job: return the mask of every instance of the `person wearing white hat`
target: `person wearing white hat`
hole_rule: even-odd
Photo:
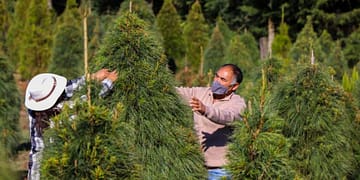
[[[30,133],[31,147],[28,166],[28,180],[36,180],[40,179],[40,164],[41,154],[44,148],[44,144],[42,135],[44,128],[48,127],[50,122],[50,118],[59,113],[63,105],[62,101],[70,99],[73,95],[74,91],[78,90],[80,87],[85,85],[85,76],[72,80],[68,80],[62,76],[50,73],[42,73],[35,76],[30,80],[26,89],[25,98],[25,106],[28,110]],[[91,75],[91,78],[102,82],[103,87],[99,95],[103,97],[107,95],[113,87],[113,83],[117,78],[117,72],[115,71],[110,72],[108,69],[102,69]]]

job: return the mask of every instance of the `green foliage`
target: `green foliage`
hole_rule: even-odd
[[[242,43],[241,36],[237,34],[233,36],[227,49],[226,48],[226,53],[224,58],[224,62],[228,63],[232,63],[238,65],[241,69],[244,75],[245,76],[250,77],[248,76],[251,72],[251,69],[255,67],[249,50],[245,44],[243,41]]]
[[[313,51],[316,61],[323,62],[323,58],[324,56],[320,46],[317,40],[317,35],[314,31],[312,23],[312,20],[309,16],[307,22],[301,31],[297,36],[296,40],[290,51],[290,55],[292,59],[296,62],[305,63],[303,62],[309,63],[311,59],[311,55]]]
[[[171,0],[165,0],[163,5],[157,16],[157,25],[163,37],[163,46],[166,54],[170,57],[175,59],[175,64],[179,67],[183,66],[183,62],[180,60],[183,60],[185,52],[185,43],[183,38],[183,34],[181,24],[181,19],[176,10]]]
[[[352,32],[349,37],[345,39],[345,41],[344,54],[349,68],[352,69],[359,61],[360,53],[359,48],[360,50],[360,41],[359,43],[360,35],[360,27],[358,27],[356,31]]]
[[[10,21],[11,13],[9,9],[10,9],[9,7],[13,2],[10,3],[5,1],[6,0],[1,0],[0,3],[0,42],[1,46],[0,49],[6,50],[6,45],[5,47],[6,41],[6,36],[8,29],[10,25]]]
[[[11,166],[12,163],[8,157],[6,153],[6,151],[3,145],[3,144],[0,143],[0,179],[3,180],[12,180],[18,178],[20,178],[15,176],[15,172],[14,170]]]
[[[281,117],[285,120],[285,125],[283,131],[284,135],[291,140],[290,158],[293,166],[300,177],[306,179],[342,179],[356,170],[358,166],[354,157],[358,155],[359,147],[353,145],[354,143],[358,144],[359,130],[355,129],[354,120],[356,111],[352,101],[348,97],[342,88],[335,82],[331,78],[323,69],[316,65],[309,66],[298,66],[295,77],[281,83],[275,91],[275,96],[274,100],[277,104],[277,108]]]
[[[47,0],[31,0],[26,12],[25,17],[25,25],[21,28],[24,28],[24,32],[26,32],[23,37],[22,43],[18,44],[20,49],[19,55],[20,61],[18,66],[18,70],[20,74],[23,79],[29,79],[36,74],[46,71],[48,67],[51,52],[50,50],[52,34],[51,27],[52,24],[51,19],[51,15],[47,7]]]
[[[255,38],[251,32],[247,31],[244,32],[240,34],[240,39],[244,44],[248,50],[251,56],[253,63],[257,64],[259,62],[260,56],[259,47],[257,42]]]
[[[140,18],[144,20],[151,25],[155,24],[156,17],[155,16],[147,1],[143,0],[126,0],[122,2],[119,10],[118,15],[122,15],[126,13],[126,12],[130,12],[130,8],[131,6],[131,11],[132,13],[136,13],[138,16]],[[131,1],[131,5],[130,7],[130,3]]]
[[[288,55],[292,46],[291,40],[288,33],[288,25],[284,22],[282,22],[279,27],[278,34],[275,34],[275,36],[274,40],[272,44],[272,50],[273,56],[281,58],[285,60],[288,59]]]
[[[203,72],[207,72],[211,69],[214,73],[223,63],[224,65],[224,58],[226,49],[226,45],[222,34],[220,31],[218,24],[213,30],[213,32],[210,41],[205,50],[204,57],[204,71],[200,71]]]
[[[232,31],[226,23],[221,16],[218,16],[216,20],[216,25],[219,27],[220,31],[222,34],[223,35],[226,46],[229,45],[230,42],[232,38],[236,33]]]
[[[248,108],[242,118],[242,121],[235,122],[235,131],[233,136],[233,140],[229,147],[229,165],[226,167],[230,170],[233,179],[293,179],[295,173],[291,166],[289,159],[288,160],[290,144],[289,140],[282,135],[282,129],[284,125],[284,119],[278,116],[277,113],[272,104],[266,89],[266,78],[264,72],[262,82],[262,87],[260,91],[260,97],[258,101],[256,97],[249,101]]]
[[[199,0],[196,0],[192,5],[188,15],[187,16],[184,28],[184,36],[186,47],[186,58],[187,64],[196,74],[200,69],[200,68],[202,53],[201,49],[205,49],[207,45],[209,40],[208,36],[209,28],[202,13],[201,5],[200,4]]]
[[[84,101],[83,103],[76,103],[73,108],[65,107],[60,115],[53,118],[53,127],[46,130],[44,135],[46,144],[41,165],[41,177],[47,179],[136,179],[136,171],[139,166],[135,165],[136,160],[134,155],[135,149],[134,144],[131,143],[130,138],[133,137],[134,130],[130,128],[126,123],[119,121],[119,116],[122,116],[123,106],[119,102],[114,110],[116,114],[106,107],[102,106],[93,106],[89,107]]]
[[[335,79],[340,82],[344,73],[348,72],[348,68],[341,45],[341,40],[340,42],[339,40],[335,42],[333,47],[329,53],[327,58],[325,62],[326,65],[330,67],[335,71],[334,74]]]
[[[6,43],[7,51],[10,61],[12,65],[17,65],[20,58],[20,47],[24,45],[23,39],[26,34],[24,33],[26,32],[24,28],[25,24],[24,16],[25,18],[26,16],[27,8],[29,7],[30,1],[26,0],[17,0],[15,4],[15,11],[13,15],[12,16],[10,26],[6,37],[7,39]]]
[[[83,34],[82,32],[80,15],[75,0],[71,0],[73,1],[68,1],[67,7],[57,23],[56,30],[53,41],[52,50],[51,61],[48,68],[48,71],[54,73],[67,77],[68,79],[72,79],[78,77],[82,74],[84,74],[83,65],[83,56],[84,52],[83,45]]]
[[[134,129],[134,134],[127,135],[129,142],[135,146],[133,151],[136,158],[135,164],[139,167],[134,171],[140,179],[201,179],[205,178],[206,170],[203,166],[203,161],[200,149],[195,135],[193,131],[193,124],[191,116],[191,112],[180,100],[174,88],[175,84],[174,77],[169,71],[166,66],[166,62],[162,56],[163,52],[159,43],[149,33],[145,22],[132,13],[125,13],[116,20],[112,28],[110,28],[98,53],[94,63],[91,69],[97,69],[103,67],[118,71],[118,78],[114,85],[115,91],[106,98],[111,100],[110,102],[105,99],[97,103],[106,105],[111,110],[118,102],[122,102],[124,107],[123,115],[119,118],[121,122],[128,123],[130,129]]]
[[[20,139],[20,135],[18,127],[19,119],[20,104],[21,102],[20,98],[20,94],[17,88],[15,80],[13,74],[14,73],[13,68],[10,63],[7,57],[0,52],[0,69],[2,69],[2,73],[0,75],[0,143],[6,155],[13,154],[15,153],[15,149],[18,144]]]

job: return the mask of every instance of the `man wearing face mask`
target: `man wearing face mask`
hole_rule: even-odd
[[[245,100],[234,92],[236,91],[242,81],[243,76],[240,68],[233,64],[225,64],[220,67],[216,73],[211,87],[194,87],[190,88],[178,87],[177,90],[180,95],[186,100],[187,100],[194,113],[193,117],[195,129],[201,145],[205,160],[205,165],[208,169],[208,179],[211,180],[220,179],[224,177],[230,179],[230,175],[223,168],[227,161],[226,157],[227,151],[227,142],[232,133],[231,127],[229,126],[233,121],[241,119],[241,114],[246,107]]]

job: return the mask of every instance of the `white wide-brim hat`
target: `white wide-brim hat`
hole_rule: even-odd
[[[25,100],[25,106],[29,109],[37,111],[41,111],[46,110],[54,106],[54,105],[65,89],[67,83],[67,79],[65,77],[50,73],[44,73],[34,76],[30,81],[26,89]]]

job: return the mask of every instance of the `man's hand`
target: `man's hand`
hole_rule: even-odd
[[[111,72],[110,71],[107,77],[107,79],[112,80],[110,81],[115,82],[117,80],[117,76],[118,74],[116,70],[115,70]]]
[[[100,69],[100,70],[96,72],[91,75],[91,79],[99,81],[101,81],[108,77],[109,73],[109,70],[107,69]]]
[[[192,97],[192,98],[189,103],[190,103],[190,107],[192,108],[192,111],[197,112],[198,112],[203,115],[204,114],[206,110],[206,106],[198,99],[194,97]]]

